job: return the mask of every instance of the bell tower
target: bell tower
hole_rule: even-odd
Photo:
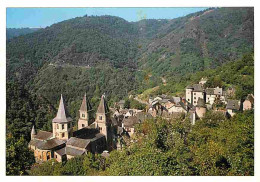
[[[85,94],[79,111],[80,117],[79,115],[78,126],[78,130],[82,128],[86,127],[92,124],[93,122],[92,112],[92,108],[89,101],[86,96],[86,92]]]
[[[101,100],[96,113],[95,126],[99,131],[101,133],[105,135],[107,143],[108,149],[110,149],[112,145],[112,130],[109,108],[106,102],[105,97],[106,96],[102,95]]]
[[[56,117],[52,120],[53,128],[53,137],[64,140],[68,140],[72,135],[72,118],[68,116],[68,113],[65,107],[62,95],[61,96],[61,97],[58,110]]]

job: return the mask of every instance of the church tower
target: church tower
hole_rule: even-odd
[[[101,100],[96,113],[95,126],[99,131],[101,133],[105,135],[107,142],[108,149],[110,149],[112,145],[112,133],[111,122],[109,109],[105,99],[105,97],[106,96],[102,95]]]
[[[31,131],[31,140],[33,140],[34,139],[36,135],[36,130],[35,132],[34,124]]]
[[[56,117],[52,120],[53,128],[53,137],[64,140],[68,140],[72,135],[72,118],[68,116],[68,113],[65,107],[62,95],[61,96],[60,102],[59,104],[59,108]]]
[[[79,115],[78,126],[78,130],[82,128],[86,127],[93,123],[92,112],[92,108],[89,101],[86,96],[86,92],[85,94],[79,111],[80,117]]]

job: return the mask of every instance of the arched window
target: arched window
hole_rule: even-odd
[[[99,120],[102,120],[102,116],[99,116]]]

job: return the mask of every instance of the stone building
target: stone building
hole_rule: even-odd
[[[232,117],[234,116],[236,112],[240,110],[240,101],[236,100],[228,100],[226,108],[227,112],[228,115]]]
[[[61,97],[58,112],[55,118],[52,120],[53,136],[54,137],[58,139],[67,140],[72,136],[72,118],[70,117],[69,116],[64,104],[62,94]]]
[[[112,142],[112,121],[110,117],[110,113],[109,108],[105,100],[105,96],[103,95],[102,94],[101,100],[96,113],[95,126],[99,131],[101,133],[106,137],[107,144],[108,150],[111,150]]]
[[[200,84],[192,84],[194,85],[187,86],[186,89],[186,100],[191,104],[194,106],[196,106],[200,97],[201,98],[204,100],[205,100],[205,92],[202,85]]]
[[[246,99],[243,103],[243,110],[249,110],[253,109],[254,99],[254,98],[253,94],[249,94]]]
[[[92,111],[93,111],[90,103],[86,96],[86,92],[85,94],[79,111],[80,116],[79,114],[78,126],[78,130],[79,129],[86,127],[90,125],[94,122],[93,119]]]
[[[199,118],[203,118],[206,113],[206,106],[204,100],[201,98],[200,97],[196,106],[196,113]]]
[[[80,117],[78,124],[79,130],[72,132],[72,119],[70,118],[65,106],[62,95],[61,96],[58,111],[56,117],[52,121],[53,132],[41,131],[36,132],[35,127],[32,127],[31,136],[31,140],[29,143],[29,147],[34,153],[35,158],[37,162],[41,162],[49,160],[54,159],[60,162],[70,159],[74,157],[86,154],[87,152],[96,153],[101,153],[105,150],[112,150],[112,142],[113,130],[109,113],[109,110],[105,100],[104,96],[102,96],[96,115],[96,119],[94,123],[92,123],[90,115],[91,107],[86,98],[86,95],[84,96],[81,107],[79,111]]]

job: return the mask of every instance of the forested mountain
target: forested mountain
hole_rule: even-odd
[[[153,40],[144,48],[146,49],[142,54],[139,65],[143,69],[148,69],[152,73],[167,76],[172,76],[178,74],[184,74],[218,66],[224,63],[238,58],[245,53],[253,50],[254,34],[254,25],[253,8],[219,8],[217,9],[210,9],[180,18],[171,20],[161,28]]]
[[[42,28],[7,28],[6,31],[6,36],[7,40],[12,38],[17,37],[21,35],[25,35],[31,33],[32,33]]]
[[[160,84],[162,76],[170,79],[183,76],[187,73],[191,73],[209,68],[213,68],[227,62],[241,58],[244,53],[253,51],[254,34],[253,29],[254,23],[253,8],[213,8],[171,20],[142,20],[138,22],[128,22],[121,18],[110,16],[87,16],[70,19],[32,33],[14,38],[7,41],[7,81],[17,81],[21,84],[26,86],[30,92],[35,93],[49,100],[54,106],[61,92],[70,99],[69,104],[73,100],[78,102],[86,90],[88,97],[99,97],[100,93],[105,93],[114,101],[126,97],[128,93],[135,93]]]

